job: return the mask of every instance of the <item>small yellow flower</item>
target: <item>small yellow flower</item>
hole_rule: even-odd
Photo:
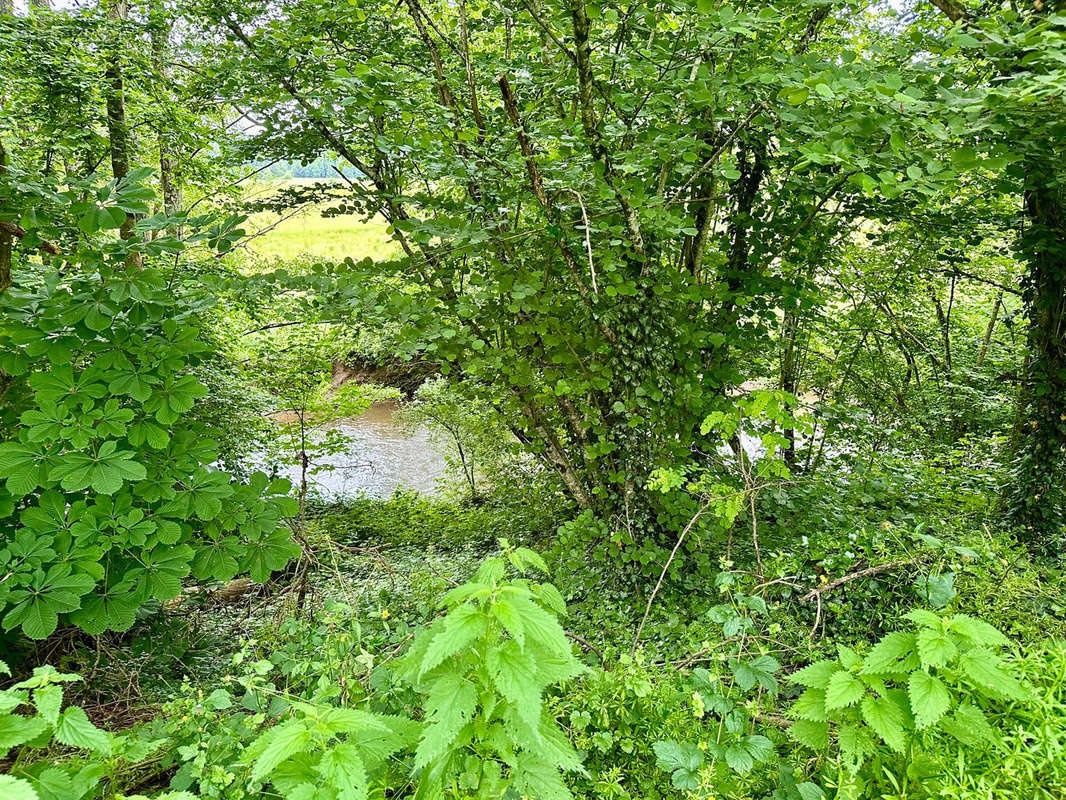
[[[388,619],[390,615],[388,609],[383,609],[381,612],[381,618],[384,619]]]

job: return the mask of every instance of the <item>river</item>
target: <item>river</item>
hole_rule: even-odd
[[[423,427],[412,431],[405,429],[396,419],[398,402],[387,401],[373,404],[364,414],[338,422],[333,428],[346,436],[351,442],[345,452],[315,457],[314,464],[319,467],[328,466],[333,470],[321,470],[310,476],[309,482],[314,491],[326,498],[335,499],[360,495],[382,498],[390,497],[397,489],[404,488],[428,495],[436,492],[438,481],[445,475],[446,467],[445,455],[432,439],[429,430]],[[298,467],[282,465],[277,472],[299,486],[300,471]]]

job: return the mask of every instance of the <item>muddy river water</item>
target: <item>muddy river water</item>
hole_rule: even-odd
[[[396,420],[397,403],[391,401],[374,404],[362,415],[344,420],[333,427],[351,441],[345,452],[315,457],[315,466],[332,466],[333,470],[321,470],[309,477],[309,483],[316,493],[331,499],[361,495],[383,498],[391,496],[398,488],[405,488],[427,495],[435,492],[438,480],[444,476],[446,468],[445,456],[433,441],[427,428],[419,428],[411,432]],[[300,472],[298,467],[281,466],[278,473],[298,485]]]

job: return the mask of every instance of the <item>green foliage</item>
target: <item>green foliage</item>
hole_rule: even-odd
[[[581,674],[586,668],[573,656],[570,644],[556,617],[566,611],[561,596],[552,584],[505,579],[507,560],[489,557],[471,582],[453,589],[442,599],[448,613],[416,636],[398,674],[424,695],[425,726],[413,761],[418,774],[418,798],[442,797],[454,788],[483,798],[496,797],[509,790],[550,800],[572,797],[559,772],[582,772],[581,760],[543,705],[546,689]],[[531,568],[544,571],[545,565],[538,555],[524,548],[505,549],[506,558],[522,575]]]
[[[448,464],[451,470],[459,476],[472,499],[479,495],[479,481],[492,482],[506,456],[514,451],[510,433],[493,407],[471,387],[449,383],[445,378],[427,380],[415,392],[411,402],[402,409],[402,418],[410,426],[428,425],[436,440],[446,448]]]
[[[864,655],[840,645],[837,659],[818,661],[788,676],[789,682],[806,688],[790,709],[794,722],[788,732],[797,743],[816,751],[826,751],[834,734],[833,751],[841,768],[839,778],[842,796],[866,796],[876,786],[889,791],[894,783],[933,777],[938,772],[932,765],[952,752],[954,743],[976,751],[999,745],[1001,733],[989,720],[989,714],[1009,702],[1031,703],[1033,692],[1013,675],[1011,666],[997,653],[1010,642],[1000,631],[983,621],[960,613],[948,617],[917,609],[906,616],[917,627],[888,634]]]
[[[782,667],[772,655],[760,651],[749,639],[759,628],[759,619],[767,614],[767,606],[761,597],[745,595],[732,589],[733,574],[724,572],[719,575],[718,584],[728,602],[713,607],[707,616],[721,629],[721,672],[701,667],[693,670],[691,677],[691,700],[694,717],[704,720],[699,742],[658,741],[654,747],[658,766],[671,774],[672,783],[676,788],[705,795],[742,796],[748,791],[742,779],[757,766],[773,762],[776,757],[776,745],[757,726],[758,709],[766,702],[773,703],[780,689],[775,675]]]
[[[82,250],[62,266],[27,266],[17,276],[16,285],[0,296],[0,340],[3,369],[26,389],[17,434],[0,443],[0,467],[6,479],[0,489],[0,512],[3,627],[38,639],[50,635],[62,619],[92,633],[129,628],[141,606],[174,598],[189,573],[201,580],[226,580],[243,571],[262,581],[286,564],[295,551],[279,521],[293,509],[284,495],[289,486],[256,473],[243,485],[212,466],[217,457],[209,428],[188,414],[206,390],[189,372],[205,355],[196,324],[202,301],[175,295],[163,274],[151,267],[131,272],[124,263],[125,250],[99,245]],[[82,204],[71,191],[66,211],[76,215]],[[121,209],[132,189],[118,187],[115,203]],[[94,195],[96,204],[107,199],[113,188],[103,187]],[[156,239],[154,248],[165,248],[167,239]]]

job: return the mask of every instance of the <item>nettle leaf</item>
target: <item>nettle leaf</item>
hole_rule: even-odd
[[[952,714],[941,721],[940,727],[963,744],[970,747],[976,747],[992,745],[999,739],[998,733],[994,729],[981,709],[970,703],[962,703]]]
[[[949,630],[962,636],[977,644],[993,647],[1004,647],[1010,644],[1010,640],[996,628],[985,621],[962,614],[956,614],[949,619],[947,624]]]
[[[462,730],[474,715],[477,703],[477,690],[473,683],[459,675],[446,674],[433,684],[425,701],[425,708],[427,724],[417,747],[415,757],[415,767],[424,767],[449,750]]]
[[[870,756],[876,751],[875,742],[863,726],[849,724],[840,727],[837,734],[837,738],[842,759],[850,772],[856,773]]]
[[[367,800],[369,786],[366,767],[357,747],[351,743],[343,742],[333,746],[323,754],[315,768],[337,793],[337,800]]]
[[[24,779],[5,774],[0,774],[0,795],[7,800],[40,800],[39,795],[30,783]]]
[[[827,723],[808,720],[798,720],[788,727],[788,734],[790,738],[814,751],[823,751],[829,746],[829,727]]]
[[[832,676],[841,670],[839,663],[834,660],[823,660],[807,666],[792,674],[787,677],[788,682],[812,688],[826,689]]]
[[[0,714],[0,753],[6,754],[7,750],[37,738],[48,728],[48,723],[43,719],[36,717],[26,717],[16,714]]]
[[[902,671],[908,672],[916,666],[908,668],[905,664],[905,659],[912,654],[916,645],[916,638],[914,633],[901,631],[886,634],[867,654],[863,661],[861,673],[865,675],[876,675],[885,676],[894,675]]]
[[[305,722],[301,720],[291,720],[272,728],[262,735],[249,747],[248,756],[255,758],[250,777],[252,781],[263,781],[283,762],[294,755],[305,751],[311,740],[311,734]]]
[[[537,679],[537,665],[531,653],[524,651],[514,639],[502,641],[498,646],[489,649],[486,660],[486,665],[500,694],[514,705],[520,718],[535,732],[539,727],[541,714],[541,694]]]
[[[868,694],[862,701],[860,708],[863,719],[870,728],[881,737],[890,748],[898,752],[903,752],[906,746],[906,737],[903,725],[905,720],[905,716],[898,706],[891,700],[885,697],[874,697]]]
[[[450,612],[445,619],[445,623],[439,633],[433,638],[420,666],[420,675],[424,675],[461,650],[484,633],[488,616],[474,605],[464,605]]]
[[[952,638],[946,633],[939,630],[926,628],[918,632],[916,639],[917,650],[923,667],[943,667],[950,663],[958,654],[958,650]]]
[[[804,691],[791,707],[790,711],[795,718],[823,722],[829,718],[825,703],[826,694],[825,690],[812,688]]]
[[[974,647],[959,657],[958,666],[967,677],[984,692],[993,696],[1020,700],[1028,697],[1029,693],[1022,684],[1006,671],[1000,658],[984,647]]]
[[[848,707],[858,702],[864,695],[866,691],[865,685],[856,677],[845,671],[841,670],[832,675],[826,687],[826,708],[830,710]]]
[[[58,685],[47,685],[34,690],[33,701],[39,714],[52,725],[57,725],[63,698],[63,688]]]
[[[106,755],[110,753],[111,743],[109,735],[104,731],[96,727],[88,718],[84,710],[78,707],[70,707],[63,712],[55,727],[55,736],[56,740],[73,747],[92,750]]]
[[[920,728],[927,728],[935,724],[947,711],[951,703],[951,693],[940,679],[922,670],[917,670],[912,674],[908,683],[908,694],[916,725]]]

